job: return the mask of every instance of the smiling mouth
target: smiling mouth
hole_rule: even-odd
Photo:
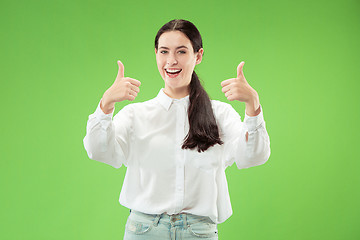
[[[169,74],[173,74],[174,75],[179,73],[183,70],[182,69],[176,70],[171,70],[165,69],[165,71]]]
[[[181,73],[182,69],[178,69],[180,70],[176,69],[172,70],[168,69],[165,69],[166,72],[168,76],[172,78],[176,77]]]

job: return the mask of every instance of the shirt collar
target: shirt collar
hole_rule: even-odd
[[[156,98],[159,103],[163,106],[166,111],[168,111],[173,102],[177,103],[181,103],[188,104],[189,102],[189,95],[186,96],[186,97],[179,99],[174,99],[165,94],[163,90],[165,89],[163,87],[159,92]]]

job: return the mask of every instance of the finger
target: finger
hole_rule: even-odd
[[[124,86],[126,87],[128,91],[133,90],[131,91],[138,92],[139,92],[139,87],[136,86],[129,81],[127,81],[123,84],[125,84]]]
[[[129,78],[125,79],[132,84],[138,87],[141,85],[141,82],[135,79]]]
[[[238,66],[237,69],[237,78],[240,78],[241,75],[245,75],[243,73],[243,67],[245,63],[243,60]]]
[[[228,79],[221,82],[221,86],[223,87],[227,85],[228,85],[233,82],[234,79],[232,78],[233,79]]]
[[[117,62],[119,67],[118,72],[117,78],[123,78],[124,76],[124,67],[123,63],[119,60]]]
[[[227,91],[225,94],[226,99],[227,98],[232,95],[231,91]]]
[[[138,89],[140,88],[133,85],[130,86],[132,87],[130,87],[132,91],[133,91],[137,93],[138,93],[140,89]]]
[[[226,98],[230,101],[236,100],[235,99],[234,95],[230,95]]]
[[[131,90],[129,90],[127,94],[126,99],[132,101],[136,98],[137,94],[137,93]]]
[[[231,84],[227,85],[226,86],[222,88],[222,92],[225,93],[231,89]]]
[[[135,97],[137,96],[137,92],[132,90],[131,88],[129,91],[129,95],[131,95]]]
[[[135,97],[134,96],[129,94],[127,98],[127,100],[131,101],[135,100]]]

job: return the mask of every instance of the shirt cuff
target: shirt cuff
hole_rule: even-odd
[[[261,105],[260,106],[260,113],[258,115],[254,116],[250,116],[245,113],[245,117],[244,121],[249,132],[254,131],[264,122],[263,113],[263,111]]]
[[[112,112],[108,114],[105,114],[102,110],[100,106],[101,100],[103,99],[101,99],[98,104],[96,111],[95,110],[94,114],[96,117],[97,118],[100,120],[109,119],[111,119],[114,113],[114,109],[116,108],[113,108]]]
[[[112,119],[112,117],[114,113],[114,108],[113,111],[111,113],[107,114],[105,114],[102,110],[100,106],[101,100],[100,100],[95,112],[91,115],[96,118],[99,123],[100,121],[101,128],[105,130],[110,126]]]

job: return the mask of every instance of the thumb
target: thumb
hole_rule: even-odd
[[[237,69],[237,78],[240,78],[241,75],[245,75],[243,73],[243,67],[245,63],[243,60],[238,66]]]
[[[117,62],[119,67],[118,72],[117,78],[123,78],[124,76],[124,67],[123,63],[119,60]]]

